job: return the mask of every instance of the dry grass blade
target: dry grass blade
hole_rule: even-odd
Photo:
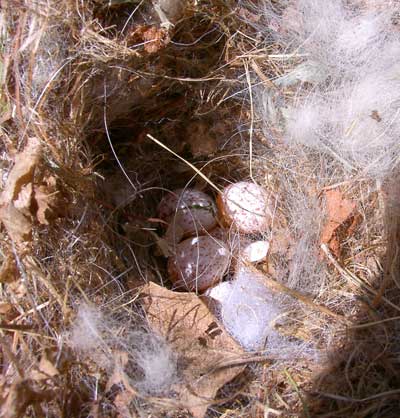
[[[328,259],[334,266],[343,276],[343,277],[361,287],[369,291],[372,295],[377,296],[379,293],[368,284],[358,277],[356,275],[340,265],[338,261],[334,258],[326,244],[322,244],[321,247],[322,250]],[[380,296],[385,303],[395,309],[396,311],[400,311],[400,307],[392,302],[387,298],[383,296]]]
[[[160,141],[155,138],[151,135],[147,133],[147,137],[149,138],[158,145],[166,150],[190,167],[193,171],[209,184],[212,187],[218,192],[221,193],[221,189],[216,186],[207,176],[198,169],[191,163],[176,153]]]

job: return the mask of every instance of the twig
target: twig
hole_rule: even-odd
[[[11,321],[11,325],[12,324],[16,323],[22,319],[34,313],[36,312],[34,311],[39,311],[48,306],[54,302],[49,300],[49,301],[43,303],[23,313]]]
[[[382,320],[365,323],[360,324],[351,326],[350,328],[355,329],[360,329],[367,328],[373,326],[382,324],[387,322],[400,320],[400,316],[396,316],[394,317],[386,318]]]
[[[2,336],[0,336],[0,342],[2,350],[6,355],[14,366],[19,376],[19,377],[24,378],[24,369],[20,366],[18,361],[14,354],[10,348],[6,339]]]
[[[255,184],[255,182],[253,176],[253,167],[252,163],[253,155],[253,137],[254,115],[254,108],[253,103],[252,86],[250,76],[250,74],[247,61],[244,61],[244,65],[246,72],[246,78],[248,86],[249,95],[250,101],[250,118],[249,141],[249,169],[250,177]]]
[[[177,158],[183,162],[191,168],[202,178],[219,193],[221,193],[221,190],[205,175],[197,168],[192,164],[188,161],[176,153],[167,146],[160,141],[155,138],[151,135],[147,133],[147,137],[160,146],[169,152]]]
[[[263,83],[264,84],[268,87],[272,88],[276,90],[278,89],[276,85],[269,79],[267,78],[258,65],[253,59],[251,65],[251,66]]]
[[[297,384],[288,371],[285,368],[284,373],[287,377],[289,381],[289,382],[297,394],[300,400],[303,407],[303,411],[306,417],[309,418],[311,417],[308,406],[303,397]]]

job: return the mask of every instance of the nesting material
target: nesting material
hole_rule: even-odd
[[[223,277],[230,264],[230,251],[224,243],[210,236],[200,236],[185,240],[176,246],[175,254],[168,259],[168,270],[170,277],[176,288],[185,289],[191,291],[203,291],[219,282]]]
[[[285,138],[289,144],[301,144],[331,155],[348,170],[359,170],[370,176],[384,177],[398,164],[400,123],[398,108],[400,85],[398,56],[400,52],[400,32],[396,23],[398,7],[394,2],[385,2],[385,7],[358,7],[354,2],[334,1],[325,2],[323,8],[318,0],[298,0],[293,2],[283,15],[280,32],[276,32],[277,42],[291,46],[292,50],[304,57],[304,61],[290,73],[283,76],[281,81],[292,79],[307,84],[298,83],[294,101],[288,102],[284,112],[286,128]],[[314,74],[310,75],[306,68],[315,68]]]
[[[247,350],[263,350],[268,343],[268,337],[272,336],[276,337],[276,332],[274,329],[274,322],[281,313],[280,307],[274,300],[273,294],[266,286],[264,282],[263,275],[242,265],[238,270],[233,281],[221,283],[208,291],[206,295],[219,303],[219,313],[221,321],[230,334]]]
[[[268,196],[265,190],[256,184],[251,182],[238,182],[226,187],[218,197],[217,204],[221,214],[222,219],[225,224],[233,226],[243,233],[249,233],[264,232],[268,230],[272,217],[272,213]]]
[[[178,370],[177,357],[172,348],[165,339],[154,333],[147,333],[137,332],[132,334],[131,338],[132,342],[132,349],[131,353],[137,365],[139,373],[135,380],[135,386],[142,394],[151,395],[161,395],[169,393],[172,387],[179,379]],[[131,342],[127,339],[127,343]]]
[[[171,389],[172,385],[178,381],[177,364],[176,356],[165,339],[153,332],[147,332],[126,324],[121,329],[121,323],[114,319],[97,307],[83,303],[79,306],[76,317],[69,331],[66,335],[66,341],[68,346],[81,356],[91,360],[102,368],[106,370],[110,377],[118,374],[122,379],[125,375],[127,379],[142,395],[166,395]]]
[[[73,348],[76,352],[83,353],[91,353],[96,363],[100,364],[102,367],[106,367],[109,360],[108,350],[107,331],[110,328],[108,322],[101,311],[93,306],[82,304],[78,308],[76,317],[67,336],[68,345]]]
[[[208,195],[196,189],[179,189],[165,196],[160,203],[158,209],[159,217],[170,224],[169,229],[170,233],[176,231],[180,234],[186,237],[195,234],[203,234],[215,227],[217,223],[216,216],[216,207],[212,198]]]

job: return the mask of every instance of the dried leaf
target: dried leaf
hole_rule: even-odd
[[[260,21],[261,17],[261,15],[250,12],[251,11],[246,8],[242,7],[239,7],[237,10],[238,15],[242,18],[246,20],[245,21],[253,23],[257,23]]]
[[[222,365],[243,357],[243,350],[217,322],[212,314],[198,296],[192,293],[184,293],[174,292],[150,282],[143,290],[143,304],[150,324],[154,331],[164,336],[182,361],[182,383],[176,386],[175,390],[179,395],[181,403],[192,413],[195,418],[200,418],[204,416],[209,405],[213,403],[218,390],[236,376],[243,370],[243,366],[222,367]]]
[[[187,142],[190,147],[192,153],[195,158],[205,156],[213,155],[218,149],[218,143],[215,137],[210,131],[209,124],[202,122],[197,122],[197,121],[189,124],[187,128]]]
[[[162,28],[159,28],[155,26],[141,25],[136,28],[129,36],[129,45],[144,43],[144,50],[148,53],[153,53],[157,52],[165,46],[169,41],[168,31]]]
[[[129,417],[133,418],[134,416],[129,406],[135,398],[136,396],[132,393],[128,391],[124,390],[116,394],[115,398],[113,402],[118,412],[118,417],[121,418]]]
[[[57,369],[53,364],[47,357],[48,356],[43,356],[41,359],[39,366],[39,370],[44,373],[48,376],[53,377],[59,374],[59,373]]]
[[[114,357],[114,362],[115,366],[113,372],[107,382],[106,387],[106,391],[109,391],[113,385],[118,385],[126,379],[126,377],[123,371],[129,360],[128,353],[123,351],[114,351],[113,355]]]
[[[57,369],[49,359],[48,359],[46,355],[43,355],[40,361],[39,366],[37,370],[32,370],[31,374],[31,379],[36,381],[45,380],[53,377],[58,375],[59,373]]]
[[[27,292],[26,287],[24,283],[20,281],[14,281],[8,284],[8,289],[11,294],[18,300],[21,300],[25,298]]]
[[[12,240],[18,243],[29,241],[31,240],[32,226],[32,222],[27,218],[17,209],[16,209],[11,202],[10,204],[4,206],[0,205],[0,218],[4,225],[6,229],[8,234]]]
[[[20,213],[29,218],[31,214],[32,195],[33,191],[33,187],[32,183],[27,183],[29,184],[22,185],[20,191],[18,195],[14,201],[14,206]]]
[[[153,26],[144,32],[143,36],[144,42],[147,42],[144,47],[145,51],[149,53],[154,53],[159,51],[169,40],[167,35],[167,31],[163,29],[160,29],[154,26]]]
[[[32,181],[35,168],[40,158],[42,148],[40,142],[37,138],[29,138],[24,150],[16,155],[15,159],[15,163],[9,174],[5,188],[0,198],[1,203],[7,203],[16,199],[22,187]]]
[[[332,252],[336,257],[340,256],[340,238],[339,229],[342,234],[348,233],[351,225],[347,225],[344,231],[342,227],[352,219],[354,215],[354,211],[356,206],[355,202],[344,198],[342,192],[339,190],[329,190],[325,192],[326,203],[327,219],[321,235],[321,243],[328,245]]]
[[[0,283],[9,283],[14,281],[18,276],[18,272],[16,264],[14,258],[9,255],[7,255],[2,264],[0,268]]]
[[[49,176],[44,183],[34,188],[34,196],[37,206],[36,217],[39,223],[43,225],[49,225],[49,221],[57,214],[55,212],[59,205],[59,202],[57,202],[58,192],[55,177]]]
[[[10,303],[6,302],[0,302],[0,314],[5,315],[11,311],[12,309],[12,305]]]
[[[115,351],[113,354],[114,358],[114,362],[115,366],[112,374],[108,380],[106,386],[106,391],[110,391],[114,385],[116,385],[121,388],[123,388],[115,397],[113,402],[120,417],[126,417],[131,416],[131,412],[129,406],[136,397],[136,392],[134,388],[130,385],[129,379],[126,375],[124,371],[125,368],[128,363],[129,359],[128,353],[121,351]]]
[[[0,197],[0,218],[12,240],[19,243],[31,240],[32,224],[32,220],[30,216],[30,212],[32,203],[32,184],[35,169],[40,159],[42,148],[40,141],[36,138],[29,138],[24,150],[16,155],[15,160],[15,164],[10,172],[4,189]]]

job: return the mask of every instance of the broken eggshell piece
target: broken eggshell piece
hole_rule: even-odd
[[[251,182],[239,182],[230,185],[224,189],[217,199],[217,203],[223,222],[227,225],[232,225],[237,228],[240,232],[247,233],[265,232],[269,227],[272,216],[272,212],[269,205],[269,199],[265,190],[256,184]]]
[[[241,265],[235,275],[234,280],[221,283],[206,291],[205,296],[212,299],[217,305],[209,302],[207,303],[214,312],[215,309],[217,315],[226,329],[245,349],[250,351],[263,349],[268,338],[277,336],[274,326],[275,322],[281,314],[281,308],[276,302],[274,296],[268,287],[266,286],[263,274],[247,267]]]
[[[241,259],[248,262],[253,263],[257,263],[262,261],[266,259],[267,257],[270,245],[268,241],[256,241],[249,244],[242,250],[241,255]]]
[[[163,220],[169,223],[169,233],[175,230],[179,230],[183,237],[194,234],[198,235],[210,230],[215,227],[217,223],[216,214],[216,207],[212,198],[203,192],[195,189],[178,189],[165,196],[161,201],[158,208],[159,217]]]
[[[231,273],[234,274],[242,264],[254,264],[262,262],[266,260],[268,255],[270,245],[269,241],[263,240],[252,241],[252,239],[247,235],[235,233],[231,235],[227,241],[232,257],[232,262],[230,268]],[[213,231],[211,233],[214,237]]]
[[[169,258],[168,263],[168,270],[170,278],[176,288],[201,292],[214,285],[222,279],[229,266],[231,257],[230,252],[226,245],[220,241],[210,236],[201,236],[192,238],[185,240],[176,246],[174,255]]]

